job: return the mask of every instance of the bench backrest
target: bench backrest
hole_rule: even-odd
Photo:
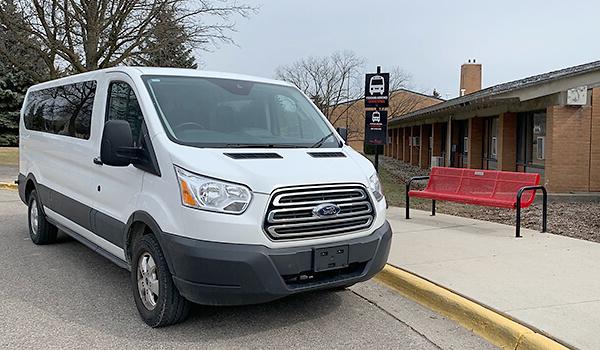
[[[491,198],[505,201],[516,200],[516,194],[521,187],[538,185],[540,182],[540,175],[535,173],[508,172],[504,171],[454,168],[440,167],[432,167],[426,190],[441,193],[455,194],[473,197],[484,198]],[[521,203],[523,207],[529,206],[533,201],[535,197],[535,191],[527,191],[522,196]]]

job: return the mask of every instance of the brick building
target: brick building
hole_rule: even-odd
[[[385,147],[385,154],[423,168],[438,165],[457,167],[540,173],[544,183],[551,192],[600,192],[600,61],[572,67],[494,86],[481,90],[481,65],[471,61],[461,66],[460,96],[456,98],[391,119],[388,128],[391,143]]]
[[[332,114],[329,118],[334,126],[347,128],[349,132],[348,139],[348,144],[356,150],[362,153],[364,144],[365,111],[364,102],[364,98],[349,101],[336,107]],[[405,89],[398,89],[390,93],[390,105],[388,109],[388,120],[401,115],[437,104],[444,101],[435,97],[412,91]]]

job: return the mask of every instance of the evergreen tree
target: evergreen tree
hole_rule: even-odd
[[[167,10],[160,13],[157,17],[152,29],[151,34],[145,41],[143,51],[146,52],[141,58],[136,60],[137,64],[148,66],[183,68],[190,68],[194,69],[198,68],[192,49],[189,45],[189,38],[187,33],[185,27],[177,22],[174,10]]]
[[[23,73],[16,71],[13,67],[7,66],[0,61],[0,146],[18,146],[18,134],[20,110],[22,105],[27,88],[34,82]]]
[[[18,134],[20,111],[28,87],[38,82],[32,76],[17,67],[6,57],[0,56],[0,146],[18,146]],[[0,46],[10,48],[11,53],[29,66],[32,72],[36,72],[38,76],[46,76],[48,75],[44,67],[43,62],[34,49],[36,42],[33,38],[26,47],[17,40],[18,35],[23,35],[19,27],[15,28],[10,28],[0,23]],[[8,0],[4,2],[5,9],[11,9],[13,18],[22,18],[15,8],[12,0]],[[19,23],[24,26],[24,21]]]

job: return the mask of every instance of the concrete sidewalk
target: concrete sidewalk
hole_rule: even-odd
[[[411,220],[404,220],[404,209],[389,207],[388,218],[394,230],[394,238],[389,263],[438,284],[488,307],[497,310],[522,323],[537,329],[562,342],[583,349],[600,349],[600,244],[522,229],[523,238],[514,239],[514,227],[505,225],[439,214],[433,218],[429,212],[411,210]]]
[[[0,165],[0,183],[8,183],[13,184],[15,180],[16,180],[18,176],[19,170],[17,166],[4,165]]]

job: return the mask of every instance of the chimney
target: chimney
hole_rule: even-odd
[[[482,65],[477,63],[475,59],[469,59],[468,62],[461,65],[461,70],[460,85],[459,96],[461,96],[475,92],[481,90],[482,80]]]

